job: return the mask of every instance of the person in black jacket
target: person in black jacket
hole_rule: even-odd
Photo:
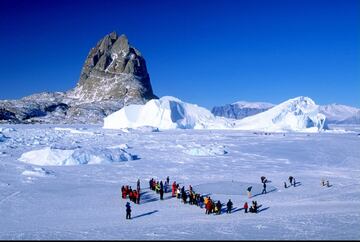
[[[232,208],[233,204],[231,200],[230,198],[227,204],[227,213],[231,213]]]
[[[131,206],[129,202],[127,202],[126,205],[126,219],[131,219]]]

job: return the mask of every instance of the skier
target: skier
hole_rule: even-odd
[[[252,186],[251,186],[247,188],[247,193],[249,198],[251,198],[251,192]]]
[[[131,219],[131,207],[129,202],[127,202],[126,205],[126,219]]]
[[[232,208],[233,204],[231,200],[230,198],[227,204],[227,213],[231,213]]]
[[[169,183],[169,177],[168,175],[166,179],[167,183],[168,185]]]
[[[293,177],[291,176],[289,176],[290,187],[292,184]]]
[[[264,194],[265,193],[266,195],[266,183],[263,183],[263,187],[262,194]]]
[[[325,179],[323,177],[321,180],[321,185],[324,186],[325,186]]]
[[[222,203],[219,201],[221,200],[219,200],[216,205],[217,213],[219,216],[221,213]]]
[[[245,202],[243,207],[245,211],[245,213],[248,213],[248,204],[249,203]]]
[[[330,187],[329,180],[326,181],[326,186],[329,187]]]

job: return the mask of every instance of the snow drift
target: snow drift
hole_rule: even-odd
[[[47,147],[43,149],[30,151],[22,154],[19,161],[36,165],[54,166],[71,165],[94,164],[98,164],[118,162],[133,160],[137,157],[132,155],[125,150],[120,148],[78,148],[74,149],[70,147],[68,148],[64,147],[64,148],[53,146],[55,147]]]
[[[224,129],[231,128],[234,124],[229,120],[224,118],[216,117],[208,110],[202,107],[196,105],[183,102],[175,97],[166,96],[159,99],[154,99],[149,101],[143,105],[129,105],[110,115],[104,119],[104,128],[109,129],[137,128],[146,126],[150,126],[162,129]]]
[[[277,132],[289,131],[318,132],[327,128],[326,120],[326,116],[319,112],[319,106],[315,104],[313,100],[307,97],[303,97],[301,96],[284,102],[262,113],[236,121],[236,129],[245,130],[253,130]]]

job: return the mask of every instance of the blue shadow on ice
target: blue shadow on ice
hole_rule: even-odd
[[[153,211],[139,215],[136,216],[131,219],[134,219],[146,216],[153,214],[159,211],[157,210],[155,210]]]

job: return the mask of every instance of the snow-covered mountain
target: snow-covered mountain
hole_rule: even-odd
[[[153,93],[148,72],[147,71],[145,60],[137,49],[129,44],[127,37],[123,35],[118,36],[114,31],[100,40],[95,47],[91,49],[86,59],[82,69],[79,81],[76,87],[66,92],[45,92],[31,95],[18,100],[0,100],[0,123],[101,123],[104,117],[128,104],[143,104],[153,98],[157,98]]]
[[[212,109],[212,113],[217,116],[228,118],[241,119],[266,111],[275,106],[275,105],[270,103],[256,102],[252,102],[240,101],[232,104],[228,104],[221,106],[216,106]],[[327,124],[360,124],[360,109],[357,108],[339,104],[332,104],[330,105],[319,105],[319,111],[324,114],[327,118]]]
[[[202,107],[184,102],[174,97],[163,97],[158,100],[151,100],[144,105],[129,105],[110,115],[104,119],[104,128],[111,129],[136,128],[150,126],[161,129],[227,129],[250,130],[269,131],[274,132],[281,131],[296,131],[317,132],[327,128],[325,115],[321,114],[318,107],[310,98],[302,97],[291,99],[264,112],[241,120],[229,119],[215,116],[208,110]]]
[[[162,129],[223,129],[232,128],[234,124],[230,119],[216,117],[208,110],[193,104],[186,103],[174,97],[166,96],[159,99],[154,99],[149,101],[143,105],[131,105],[123,107],[122,109],[110,115],[104,119],[104,128],[109,129],[136,128],[146,126],[150,126]]]
[[[316,132],[327,129],[326,116],[319,112],[319,106],[315,104],[313,100],[307,97],[298,97],[284,102],[264,112],[236,121],[236,129],[247,130],[254,130],[275,132],[280,131],[297,131]]]
[[[326,105],[320,106],[320,112],[326,115],[328,123],[339,124],[360,124],[360,109],[353,107],[348,106],[339,104],[333,104],[329,105]]]
[[[240,119],[260,113],[265,111],[275,106],[274,104],[262,102],[252,102],[240,101],[232,104],[228,104],[223,106],[217,106],[213,108],[211,112],[216,116],[226,117],[227,118]]]

